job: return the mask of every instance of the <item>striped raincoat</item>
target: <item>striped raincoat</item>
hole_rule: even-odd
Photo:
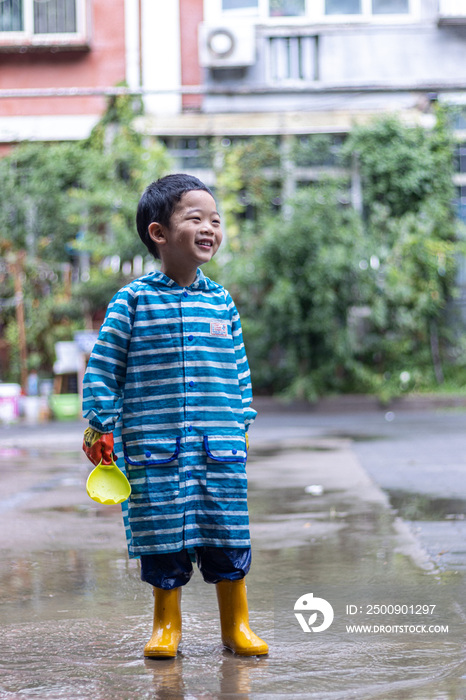
[[[192,286],[182,288],[161,272],[155,272],[135,280],[117,293],[110,303],[84,378],[84,414],[92,427],[101,432],[115,432],[115,450],[131,484],[131,497],[122,505],[130,556],[174,552],[199,546],[250,547],[247,493],[245,434],[256,413],[250,406],[252,399],[249,369],[243,342],[239,315],[228,292],[199,271]]]

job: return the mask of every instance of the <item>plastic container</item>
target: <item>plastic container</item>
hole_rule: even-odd
[[[21,386],[15,383],[0,383],[0,423],[4,423],[9,424],[18,421],[20,413],[20,408]]]
[[[23,396],[22,399],[23,410],[25,422],[29,424],[36,424],[40,422],[41,418],[42,398],[38,396]]]
[[[49,404],[55,418],[60,421],[73,420],[78,419],[81,415],[81,398],[79,394],[52,394],[49,398]]]

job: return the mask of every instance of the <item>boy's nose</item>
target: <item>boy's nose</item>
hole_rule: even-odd
[[[213,235],[213,228],[212,224],[208,221],[204,221],[201,225],[201,229],[200,229],[202,233],[207,233],[211,235]]]

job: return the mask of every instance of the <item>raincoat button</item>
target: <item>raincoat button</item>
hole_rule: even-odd
[[[236,455],[237,454],[237,450],[235,449],[233,449],[232,452],[233,455]]]
[[[190,380],[192,381],[189,381],[189,386],[192,387],[194,386],[194,381]]]
[[[187,291],[183,291],[183,296],[186,298],[188,295]]]
[[[191,478],[192,474],[191,471],[188,471],[186,474],[187,477],[190,478]]]
[[[146,450],[145,455],[147,458],[151,457],[151,452],[149,451],[147,451]]]
[[[188,338],[189,341],[192,341],[193,339],[193,335],[189,335]]]
[[[192,425],[188,426],[188,431],[191,432],[192,430],[192,426],[190,426]]]

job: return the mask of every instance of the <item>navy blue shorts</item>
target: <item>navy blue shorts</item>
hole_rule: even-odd
[[[194,549],[195,560],[204,579],[208,583],[217,583],[223,579],[234,580],[242,579],[249,571],[251,563],[251,548],[222,548],[205,546]],[[167,590],[185,585],[190,579],[193,573],[193,566],[190,551],[185,549],[175,553],[141,555],[141,579],[155,587]]]

